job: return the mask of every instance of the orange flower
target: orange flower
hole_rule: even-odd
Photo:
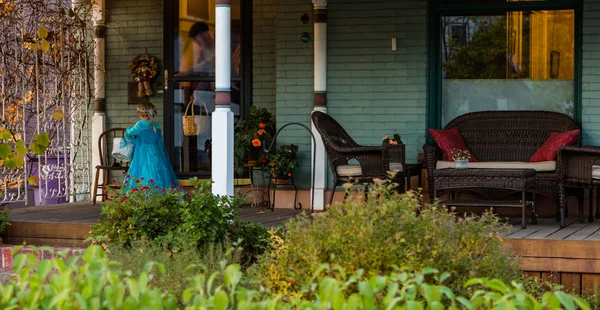
[[[253,146],[256,147],[260,147],[261,145],[261,143],[259,139],[253,139],[252,142]]]
[[[290,173],[288,173],[288,177],[291,177],[293,175]]]
[[[270,166],[274,167],[275,166],[275,162],[271,162],[270,165]]]
[[[262,130],[263,129],[267,127],[266,126],[264,123],[260,123],[259,126]]]
[[[262,135],[266,133],[267,132],[263,129],[259,129],[257,133],[260,135]]]

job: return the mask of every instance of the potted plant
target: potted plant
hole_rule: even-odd
[[[289,178],[293,176],[294,171],[297,166],[297,162],[296,155],[298,150],[298,146],[293,144],[288,145],[281,145],[279,149],[276,153],[268,155],[269,164],[271,167],[271,175],[274,180],[276,184],[285,184],[289,182]]]
[[[234,140],[234,159],[236,172],[241,176],[244,172],[244,167],[260,165],[267,163],[267,159],[263,150],[263,143],[269,143],[274,135],[275,125],[272,114],[266,108],[259,108],[252,106],[248,117],[239,121],[236,126]]]
[[[470,153],[468,150],[464,150],[452,149],[451,151],[452,157],[455,163],[455,169],[467,169],[468,167],[469,158],[471,157]]]
[[[397,134],[394,134],[391,139],[388,135],[387,135],[383,137],[382,145],[395,145],[404,143],[401,140],[401,136]]]

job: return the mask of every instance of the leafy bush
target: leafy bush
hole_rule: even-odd
[[[275,249],[262,257],[257,265],[252,268],[253,274],[274,292],[284,293],[294,289],[289,283],[308,283],[313,271],[324,263],[340,265],[350,274],[362,269],[366,278],[387,273],[394,264],[410,271],[417,271],[429,266],[447,272],[452,276],[447,283],[455,292],[463,293],[462,283],[471,278],[478,277],[498,278],[508,282],[519,277],[520,273],[514,258],[503,251],[499,232],[506,227],[498,222],[497,218],[487,213],[479,217],[468,216],[460,217],[444,208],[433,205],[421,207],[418,195],[412,192],[401,195],[392,194],[393,183],[377,186],[370,192],[368,201],[358,198],[350,198],[346,203],[333,206],[327,213],[308,219],[301,219],[287,223],[283,238],[273,236]]]
[[[110,251],[109,247],[115,246],[131,248],[140,243],[144,244],[149,243],[168,252],[179,253],[186,249],[198,248],[202,251],[216,243],[228,242],[232,243],[242,239],[244,263],[248,263],[269,247],[267,230],[261,225],[252,225],[240,220],[237,213],[243,202],[244,197],[214,196],[211,191],[211,180],[203,181],[195,180],[195,187],[188,196],[180,189],[161,190],[145,187],[133,188],[128,194],[112,193],[113,199],[104,203],[100,220],[92,229],[92,244],[102,244],[104,249]]]
[[[450,276],[431,268],[424,268],[422,272],[416,274],[405,272],[393,271],[384,275],[375,275],[365,278],[360,270],[355,274],[347,274],[343,268],[333,265],[322,265],[315,271],[313,279],[300,289],[307,298],[284,298],[280,295],[244,288],[244,275],[240,265],[221,263],[220,270],[210,273],[205,267],[197,266],[202,271],[190,277],[186,288],[180,296],[174,295],[163,283],[153,284],[154,278],[160,278],[165,272],[165,266],[159,263],[148,262],[139,276],[135,277],[128,271],[124,271],[120,264],[107,258],[106,254],[99,246],[92,246],[86,250],[82,257],[60,258],[38,261],[36,254],[19,254],[14,259],[14,271],[20,276],[1,286],[0,309],[175,309],[182,307],[189,309],[403,309],[557,309],[563,308],[571,309],[580,308],[586,310],[590,307],[583,299],[558,291],[547,292],[539,302],[524,291],[522,285],[515,283],[508,285],[499,280],[480,278],[469,280],[464,286],[474,291],[470,298],[460,296],[444,285],[444,280]],[[223,281],[219,285],[216,280]]]

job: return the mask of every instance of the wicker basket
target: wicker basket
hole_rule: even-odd
[[[194,107],[193,109],[194,102],[193,98],[192,98],[187,105],[183,118],[183,132],[185,136],[196,136],[197,134],[197,127],[195,122]],[[192,107],[191,111],[192,111],[190,116],[187,115],[190,108],[191,107]]]
[[[210,118],[206,104],[201,99],[200,101],[203,105],[207,115],[199,115],[194,115],[194,99],[192,98],[188,104],[184,113],[183,120],[183,131],[185,136],[196,136],[206,134],[210,132],[211,123]],[[191,115],[187,114],[191,107]]]

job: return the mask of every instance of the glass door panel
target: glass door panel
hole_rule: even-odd
[[[575,54],[574,50],[575,34],[574,10],[539,10],[510,12],[504,14],[459,16],[442,16],[441,42],[442,72],[442,126],[459,115],[474,111],[497,110],[544,110],[561,112],[573,116],[574,98]]]

